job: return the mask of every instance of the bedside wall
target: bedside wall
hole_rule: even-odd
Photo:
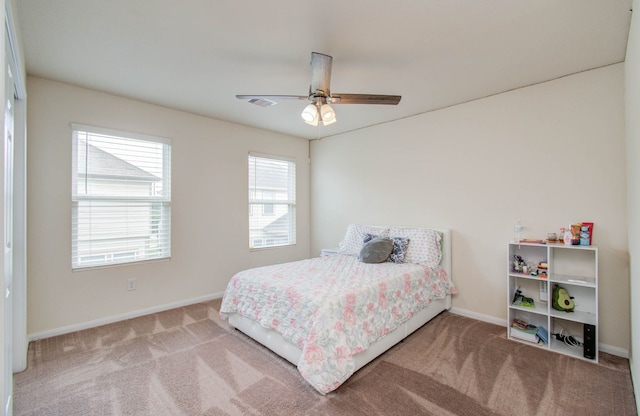
[[[321,248],[337,246],[349,223],[443,227],[453,229],[453,277],[461,293],[453,298],[453,305],[457,310],[506,321],[505,297],[507,244],[514,236],[513,227],[517,220],[522,222],[525,237],[538,238],[576,221],[595,221],[594,241],[600,250],[600,342],[623,354],[629,350],[629,275],[627,235],[624,105],[624,64],[616,64],[408,118],[340,135],[313,141],[311,149],[312,166],[311,170],[312,254],[319,254]]]

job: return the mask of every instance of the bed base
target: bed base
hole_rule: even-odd
[[[424,309],[383,338],[370,345],[368,349],[354,356],[355,366],[355,372],[392,347],[439,314],[451,307],[451,296],[445,298],[433,300],[428,307]],[[265,328],[256,322],[237,314],[230,314],[228,321],[231,326],[237,329],[295,365],[297,365],[302,353],[301,349],[287,340],[276,332]]]

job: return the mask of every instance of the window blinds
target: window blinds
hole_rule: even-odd
[[[171,257],[171,145],[169,140],[73,124],[72,205],[72,268],[77,269]]]
[[[296,161],[288,158],[250,153],[248,166],[249,174],[249,247],[253,249],[258,248],[291,245],[296,244]]]

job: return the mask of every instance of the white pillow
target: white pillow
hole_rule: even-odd
[[[350,224],[348,227],[343,241],[339,243],[339,248],[338,253],[340,254],[352,256],[358,256],[364,244],[363,241],[365,234],[372,234],[378,237],[389,237],[389,229],[384,227],[377,227],[355,224]]]
[[[410,239],[407,252],[404,261],[405,263],[409,263],[425,265],[434,268],[439,265],[442,257],[441,236],[438,231],[430,229],[408,228],[391,228],[389,231],[389,238],[402,237]]]

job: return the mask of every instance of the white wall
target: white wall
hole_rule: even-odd
[[[640,163],[640,116],[640,75],[640,20],[633,16],[628,40],[625,68],[627,159],[628,222],[631,283],[630,298],[636,300],[636,302],[631,302],[631,354],[630,361],[636,399],[640,409],[640,308],[636,303],[640,296],[640,265],[638,261],[640,257]],[[634,0],[633,9],[640,10],[640,1]]]
[[[67,328],[161,306],[222,293],[233,273],[249,267],[309,257],[309,191],[308,141],[190,114],[29,76],[27,83],[29,102],[28,113],[28,330],[30,334],[45,335],[60,332]],[[172,260],[104,268],[91,271],[71,272],[71,122],[172,138]],[[249,151],[295,157],[297,161],[297,246],[248,252],[248,187],[247,159]],[[137,278],[137,291],[126,291],[129,278]]]
[[[453,276],[460,293],[452,299],[455,308],[502,321],[506,320],[506,294],[507,242],[514,237],[513,225],[519,219],[525,227],[525,237],[546,238],[547,234],[576,221],[594,221],[594,243],[600,247],[600,342],[625,355],[629,347],[629,278],[626,229],[626,199],[623,64],[618,64],[397,121],[315,141],[311,148],[312,253],[317,254],[322,247],[336,247],[349,223],[447,227],[453,230]]]

